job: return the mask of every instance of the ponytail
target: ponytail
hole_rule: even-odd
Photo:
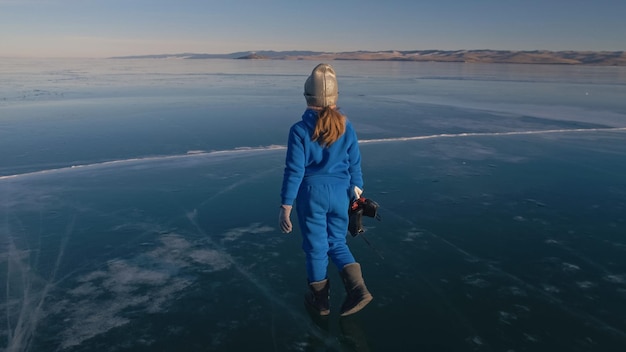
[[[312,136],[312,140],[317,142],[324,147],[328,147],[335,142],[345,133],[346,125],[346,120],[345,116],[335,109],[330,107],[324,107],[319,113],[318,119]]]

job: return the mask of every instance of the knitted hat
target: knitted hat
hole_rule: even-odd
[[[313,70],[311,74],[307,79],[304,86],[304,95],[309,106],[327,107],[328,106],[336,105],[338,94],[338,89],[335,72],[331,65],[327,64],[318,64]]]

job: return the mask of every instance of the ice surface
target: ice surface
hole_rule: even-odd
[[[299,233],[281,234],[276,225],[287,129],[303,112],[302,84],[311,67],[309,62],[178,61],[14,62],[1,66],[0,101],[0,289],[0,348],[8,351],[71,350],[175,350],[183,339],[190,350],[245,351],[252,345],[261,350],[579,350],[618,351],[625,343],[626,285],[624,260],[626,215],[626,84],[622,68],[577,68],[441,64],[336,62],[342,93],[340,102],[360,135],[366,196],[379,202],[383,222],[365,222],[372,248],[359,238],[347,238],[375,300],[354,318],[338,319],[343,292],[335,267],[330,269],[332,313],[328,321],[309,316],[302,303],[306,282]]]

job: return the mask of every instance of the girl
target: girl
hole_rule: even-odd
[[[280,208],[279,223],[282,231],[288,233],[292,231],[290,215],[294,202],[303,239],[302,247],[306,256],[306,267],[309,290],[305,296],[305,303],[321,315],[329,315],[329,282],[327,276],[328,257],[340,271],[347,295],[341,309],[341,316],[353,314],[365,307],[373,298],[367,289],[362,277],[360,264],[356,262],[346,243],[346,236],[349,222],[348,211],[351,199],[360,197],[363,186],[360,151],[356,134],[351,124],[337,108],[338,88],[334,69],[329,64],[318,64],[305,82],[304,90],[307,106],[301,120],[291,127],[289,134],[284,174],[281,193],[282,204]]]

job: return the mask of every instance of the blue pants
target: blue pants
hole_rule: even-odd
[[[339,271],[347,264],[354,263],[355,260],[346,243],[346,238],[349,219],[348,210],[350,200],[349,185],[341,184],[325,184],[321,185],[305,185],[300,188],[296,201],[296,207],[299,223],[303,238],[302,247],[306,256],[306,269],[309,282],[323,281],[327,276],[328,258],[329,256]]]

